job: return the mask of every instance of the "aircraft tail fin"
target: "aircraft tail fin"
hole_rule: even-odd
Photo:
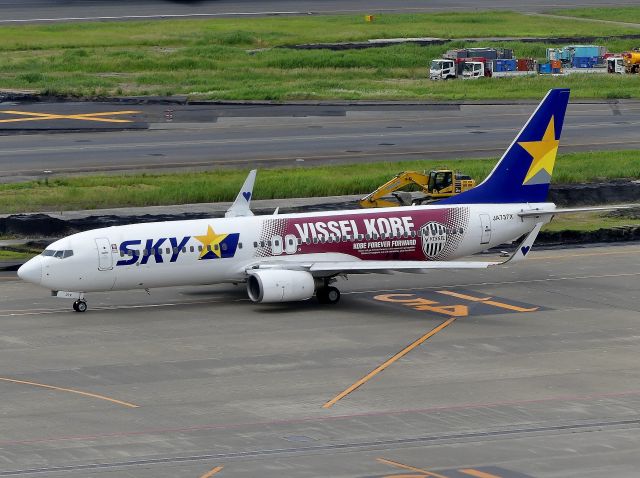
[[[248,175],[243,185],[234,202],[226,212],[224,217],[230,217],[253,216],[253,212],[251,211],[250,207],[257,170],[251,170]]]
[[[534,203],[546,201],[555,161],[569,97],[569,89],[552,89],[547,94],[486,179],[476,187],[455,196],[438,201],[438,204],[520,203]]]

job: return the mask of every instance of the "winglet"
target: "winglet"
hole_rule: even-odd
[[[253,216],[253,214],[250,207],[257,170],[251,170],[248,175],[243,185],[234,202],[226,212],[224,217],[230,217]]]
[[[530,231],[524,239],[518,246],[516,250],[510,258],[500,264],[503,264],[521,261],[525,259],[531,250],[532,247],[544,222],[538,222],[535,226],[532,231]]]

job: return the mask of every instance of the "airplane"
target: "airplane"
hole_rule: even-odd
[[[257,304],[309,300],[315,295],[321,304],[336,304],[340,298],[340,290],[333,285],[339,278],[352,274],[401,272],[426,273],[435,269],[481,269],[524,260],[529,253],[542,226],[559,213],[618,208],[557,209],[555,204],[546,201],[570,93],[568,89],[552,89],[546,95],[486,179],[473,189],[428,205],[405,206],[380,210],[363,209],[305,213],[254,216],[250,209],[256,171],[251,171],[235,201],[223,218],[135,224],[97,229],[74,234],[54,242],[18,269],[18,276],[24,280],[49,289],[54,297],[74,299],[73,309],[79,313],[87,310],[86,294],[91,292],[224,283],[246,283],[248,298]],[[465,257],[516,239],[525,236],[511,257],[501,262],[459,260]]]

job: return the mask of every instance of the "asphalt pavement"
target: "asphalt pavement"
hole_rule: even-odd
[[[145,291],[90,294],[88,313],[73,313],[70,300],[52,298],[47,291],[17,280],[14,273],[0,273],[0,476],[49,477],[315,477],[575,478],[635,478],[640,464],[640,336],[637,332],[640,319],[640,246],[634,245],[533,252],[526,262],[485,271],[439,271],[424,275],[407,274],[354,276],[338,282],[344,296],[335,307],[320,306],[316,301],[278,305],[258,305],[248,302],[243,286],[178,287]],[[364,384],[336,400],[363,377]],[[391,358],[389,365],[378,373],[372,373]]]
[[[550,0],[404,0],[400,2],[396,0],[274,0],[267,2],[252,0],[202,0],[198,1],[144,0],[78,0],[74,1],[20,0],[0,0],[0,23],[16,24],[34,22],[68,21],[82,19],[102,20],[193,17],[198,18],[235,16],[237,17],[250,16],[327,14],[393,12],[417,12],[497,10],[510,10],[539,12],[560,8],[567,8],[583,6],[613,6],[636,5],[635,0],[565,0],[560,3]]]
[[[224,167],[262,168],[276,166],[303,166],[382,161],[499,157],[508,146],[534,109],[537,101],[512,104],[344,104],[318,103],[283,105],[250,104],[152,105],[70,103],[0,104],[0,128],[5,133],[0,139],[0,182],[10,182],[58,174],[82,174],[95,172],[196,170]],[[594,150],[637,149],[640,139],[637,134],[640,123],[640,101],[620,100],[608,102],[570,103],[559,152]]]

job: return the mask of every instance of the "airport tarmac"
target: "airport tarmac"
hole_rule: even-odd
[[[133,171],[165,172],[230,167],[294,167],[362,162],[491,157],[501,155],[538,104],[538,100],[511,104],[381,104],[193,105],[176,106],[158,105],[121,106],[95,103],[5,104],[0,111],[0,132],[8,135],[1,138],[0,159],[0,182],[12,182],[52,175],[68,175],[102,172]],[[574,102],[569,105],[560,148],[561,153],[579,151],[637,149],[639,144],[640,102],[633,100],[594,102]],[[114,127],[129,129],[125,131],[113,131]],[[49,134],[57,130],[65,134]]]
[[[533,252],[528,262],[486,271],[444,271],[423,275],[406,274],[355,276],[339,283],[344,298],[336,307],[321,306],[314,301],[281,305],[250,304],[242,286],[226,285],[92,294],[87,314],[72,313],[70,301],[48,297],[49,292],[21,282],[10,272],[0,276],[0,476],[226,477],[501,477],[635,477],[640,463],[640,332],[640,244]]]
[[[80,20],[110,20],[180,18],[246,17],[284,15],[377,13],[386,12],[404,13],[450,11],[509,10],[532,12],[545,11],[556,8],[584,7],[589,6],[616,6],[635,5],[634,0],[565,0],[560,4],[551,0],[428,0],[404,0],[400,2],[393,0],[272,0],[268,2],[252,0],[130,0],[123,1],[101,0],[48,1],[44,0],[0,0],[0,23],[15,24],[46,22],[60,22]]]

